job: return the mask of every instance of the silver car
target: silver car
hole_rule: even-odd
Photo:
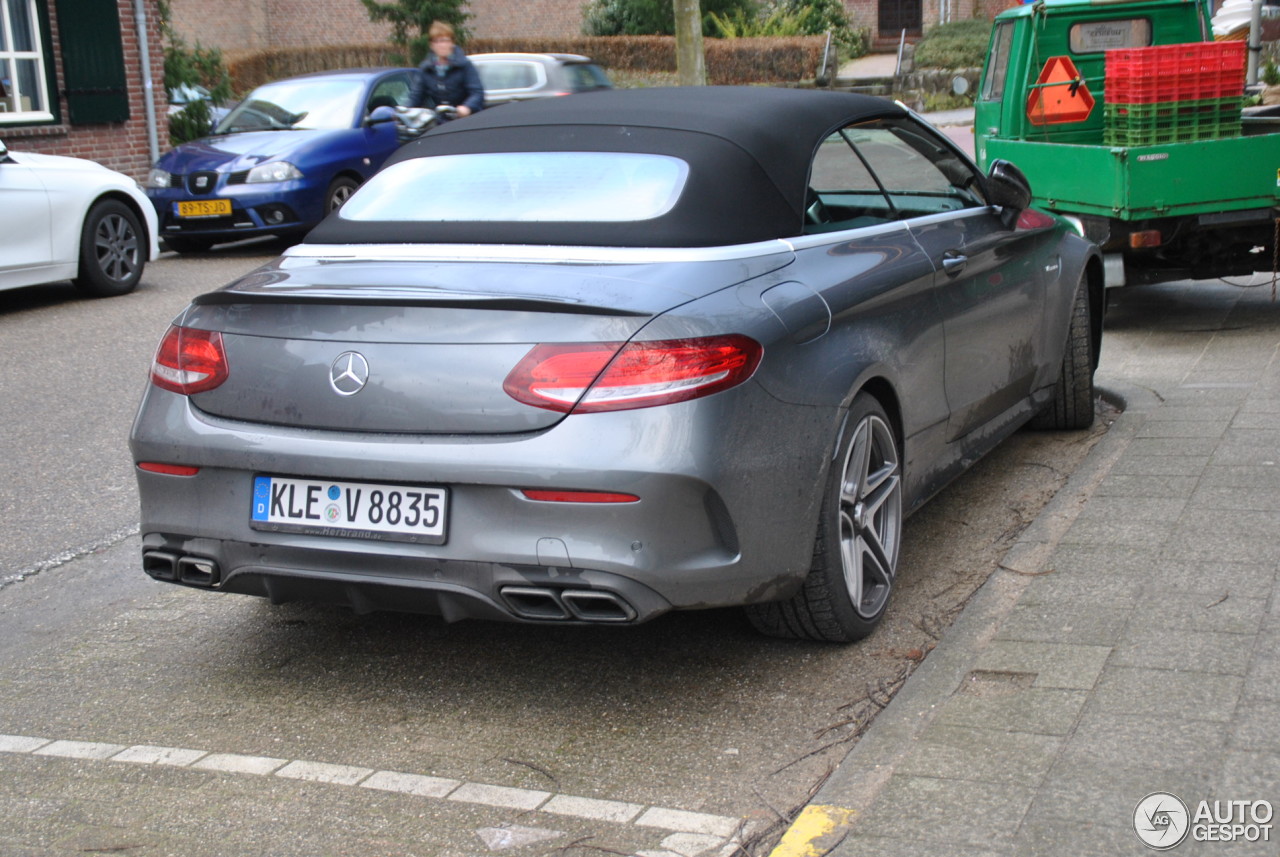
[[[984,176],[948,140],[908,111],[884,100],[840,93],[760,88],[619,90],[482,112],[409,143],[301,244],[273,263],[194,301],[163,335],[130,440],[141,494],[142,568],[155,579],[218,591],[339,603],[359,611],[392,610],[537,623],[641,623],[671,610],[743,606],[764,633],[839,642],[866,637],[882,617],[896,578],[903,518],[1022,424],[1081,429],[1093,422],[1093,374],[1101,335],[1101,263],[1097,249],[1062,221],[1027,207],[1031,192],[1017,170],[1000,161]]]
[[[485,91],[486,106],[550,97],[611,88],[612,84],[604,70],[587,57],[575,54],[493,53],[481,53],[467,56],[476,68]]]

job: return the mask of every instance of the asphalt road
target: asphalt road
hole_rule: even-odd
[[[753,634],[736,610],[673,615],[639,628],[571,629],[464,623],[302,606],[274,607],[255,599],[200,592],[152,582],[140,570],[135,490],[125,441],[156,341],[186,300],[267,260],[260,247],[158,261],[133,296],[85,301],[65,284],[0,294],[0,382],[5,444],[0,483],[6,535],[0,544],[0,819],[0,853],[42,856],[112,850],[133,855],[409,855],[465,857],[522,845],[517,854],[718,853],[741,821],[760,854],[772,826],[809,796],[1043,505],[1100,433],[1016,435],[907,523],[899,589],[882,628],[864,644],[842,647],[770,640]]]
[[[198,257],[184,258],[171,253],[149,267],[137,291],[126,296],[104,300],[85,300],[69,282],[0,293],[0,355],[12,371],[0,373],[0,399],[4,404],[4,455],[0,460],[0,494],[7,536],[0,543],[0,585],[15,575],[27,574],[53,561],[107,545],[136,530],[137,514],[132,468],[125,440],[148,375],[151,356],[169,322],[195,295],[219,286],[270,258],[277,245],[259,242]]]

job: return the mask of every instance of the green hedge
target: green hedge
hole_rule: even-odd
[[[929,30],[915,47],[914,61],[916,68],[981,68],[984,63],[992,26],[990,21],[975,19],[957,21],[936,26]]]
[[[703,40],[709,84],[794,83],[815,78],[826,46],[825,36]],[[475,38],[467,44],[468,53],[511,52],[547,52],[584,54],[608,70],[636,72],[676,72],[675,37],[653,36],[581,37],[553,39]],[[342,46],[277,49],[246,55],[229,62],[234,91],[242,94],[263,83],[309,72],[402,64],[394,48],[386,43]]]

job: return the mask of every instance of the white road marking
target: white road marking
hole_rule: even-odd
[[[540,810],[549,813],[617,823],[626,823],[634,820],[644,808],[642,805],[616,801],[558,795],[554,795]]]
[[[111,757],[111,761],[128,762],[143,764],[165,765],[181,767],[189,766],[200,759],[208,755],[205,751],[141,745],[129,748]]]
[[[19,753],[30,753],[50,743],[49,739],[2,735],[0,739],[0,752]]]
[[[211,753],[194,763],[191,767],[204,770],[212,770],[233,773],[260,775],[271,774],[288,764],[288,760],[275,758],[250,756],[234,754]]]
[[[104,760],[126,749],[125,745],[60,740],[49,743],[34,751],[36,755],[46,755],[73,758]]]
[[[487,828],[482,828],[476,831],[478,835],[490,851],[506,850],[534,843],[564,837],[564,833],[560,831],[550,830],[513,825],[509,827]]]
[[[652,807],[644,812],[634,823],[641,826],[654,827],[682,832],[712,834],[722,837],[731,836],[738,828],[741,823],[738,819],[664,808]]]
[[[682,848],[710,849],[717,844],[728,844],[741,827],[741,819],[668,808],[537,791],[414,774],[303,760],[294,760],[148,745],[125,745],[44,738],[34,736],[0,735],[0,752],[174,767],[256,776],[272,776],[352,787],[359,787],[489,806],[540,812],[583,819],[656,828],[677,834],[667,838],[678,855]]]
[[[276,776],[287,778],[352,786],[362,782],[374,773],[373,769],[314,762],[294,761],[275,772]]]
[[[385,771],[378,771],[359,785],[362,787],[426,797],[443,798],[460,786],[462,781],[420,775]]]
[[[464,783],[447,797],[450,800],[490,806],[524,810],[535,810],[551,796],[548,792],[473,783]]]

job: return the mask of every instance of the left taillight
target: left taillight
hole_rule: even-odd
[[[503,389],[516,400],[542,408],[564,412],[587,413],[651,407],[698,398],[731,388],[749,379],[759,364],[763,349],[757,342],[740,334],[702,338],[628,343],[584,343],[542,344],[534,347],[507,377]]]
[[[215,331],[207,331],[174,325],[169,328],[157,349],[152,365],[151,380],[157,386],[163,389],[186,395],[212,390],[224,382],[228,376],[228,362],[221,334]]]

